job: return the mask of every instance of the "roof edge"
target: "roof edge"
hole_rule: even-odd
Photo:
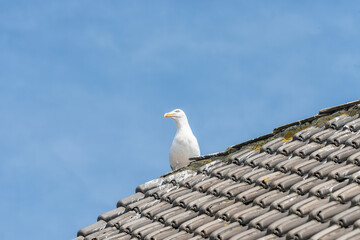
[[[332,107],[321,109],[318,114],[318,115],[327,114],[331,114],[337,111],[341,110],[345,108],[349,108],[355,105],[360,104],[360,99],[355,101],[354,101]]]
[[[257,142],[266,140],[267,139],[276,137],[278,135],[283,135],[291,128],[309,123],[310,123],[323,117],[329,116],[337,112],[344,110],[349,110],[350,108],[360,104],[360,99],[358,100],[339,105],[327,108],[321,109],[318,114],[308,118],[277,127],[273,129],[271,133],[262,136],[228,147],[225,151],[206,155],[201,156],[192,158],[189,159],[192,161],[199,161],[217,157],[227,156],[228,155],[239,150],[244,147]]]

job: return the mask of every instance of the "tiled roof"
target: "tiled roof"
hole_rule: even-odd
[[[138,186],[135,194],[118,201],[116,209],[99,215],[97,222],[80,230],[76,240],[127,239],[204,239],[267,239],[360,239],[360,121],[359,114],[360,100],[336,107],[321,110],[316,116],[275,129],[272,133],[229,148],[224,152],[197,158],[187,167]]]

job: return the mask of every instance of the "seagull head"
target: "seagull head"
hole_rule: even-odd
[[[176,109],[172,111],[164,114],[164,117],[169,117],[175,120],[175,119],[186,118],[186,116],[183,110],[179,109]]]

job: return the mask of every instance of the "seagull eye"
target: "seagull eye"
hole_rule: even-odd
[[[175,110],[175,112],[180,112],[180,110]]]

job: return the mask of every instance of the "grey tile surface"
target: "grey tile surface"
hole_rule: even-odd
[[[117,202],[116,208],[98,216],[97,222],[79,230],[77,240],[92,239],[205,239],[302,239],[360,239],[360,119],[358,113],[359,106],[352,103],[344,109],[337,108],[322,111],[323,115],[315,116],[314,120],[296,129],[290,127],[283,130],[282,135],[275,135],[252,145],[251,140],[248,145],[221,155],[216,155],[215,160],[197,160],[193,163],[204,161],[202,165],[162,177],[140,185],[136,189],[136,193]],[[292,132],[293,136],[284,138],[288,132]],[[353,114],[348,116],[347,111]],[[341,111],[337,113],[334,109]]]

